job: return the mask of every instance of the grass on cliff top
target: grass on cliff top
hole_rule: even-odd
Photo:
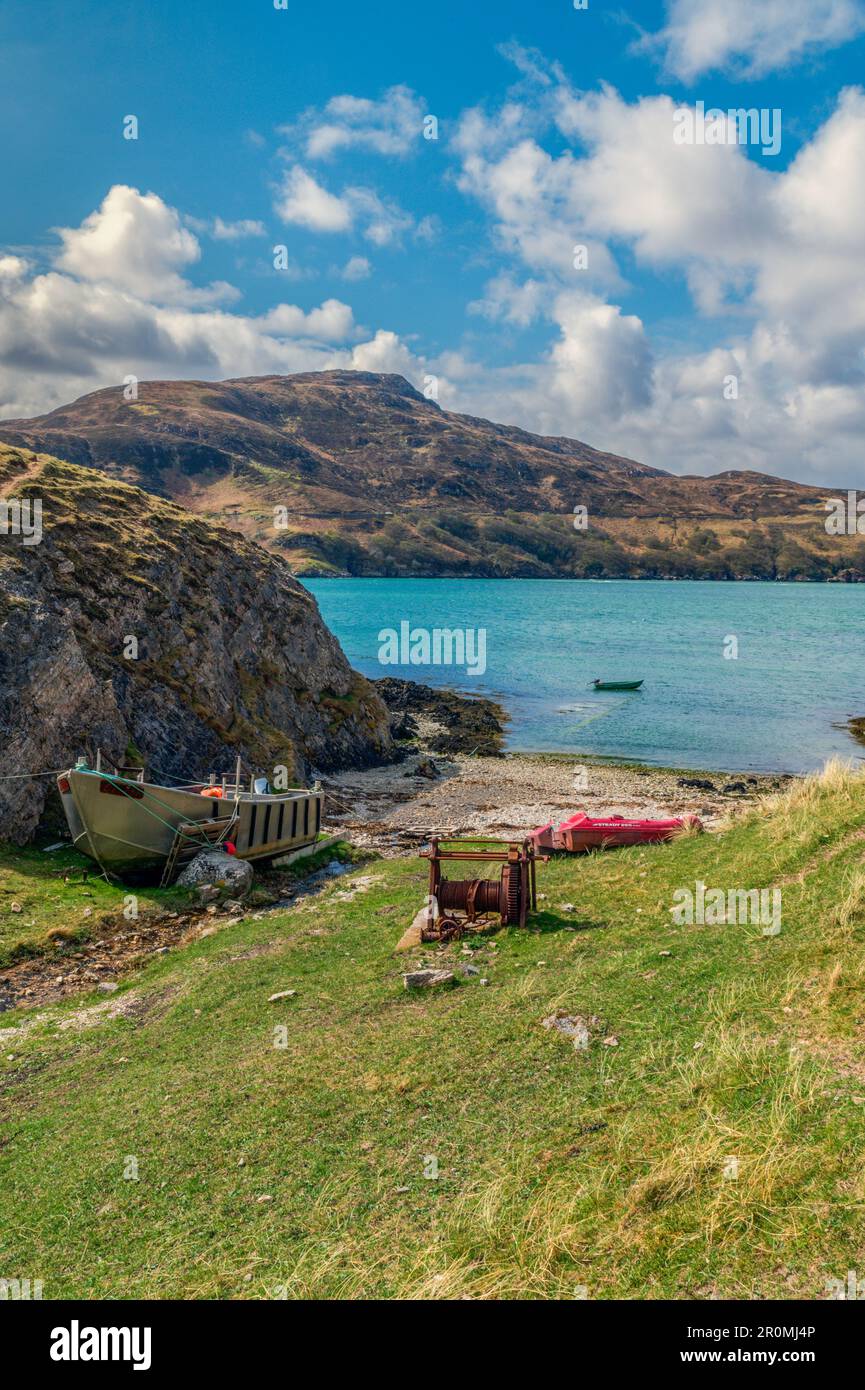
[[[288,912],[247,919],[158,959],[111,998],[4,1016],[0,1066],[0,1264],[5,1276],[44,1280],[44,1297],[325,1298],[826,1298],[828,1281],[859,1265],[865,1232],[865,870],[865,777],[836,767],[747,814],[721,834],[541,866],[542,909],[528,930],[508,929],[476,942],[471,961],[480,970],[443,993],[408,994],[400,973],[420,959],[461,967],[461,947],[392,954],[425,889],[424,864],[410,858],[366,864]],[[782,888],[783,930],[766,937],[759,925],[676,926],[669,912],[675,891],[701,880],[713,888]],[[590,1045],[582,1052],[541,1021],[559,1009],[589,1019]]]

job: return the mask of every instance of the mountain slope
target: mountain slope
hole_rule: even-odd
[[[825,533],[824,491],[749,471],[727,471],[713,477],[678,477],[574,440],[547,437],[442,410],[399,376],[336,371],[216,382],[143,382],[136,401],[126,401],[120,387],[98,391],[40,418],[0,422],[0,440],[55,454],[169,498],[286,553],[297,573],[601,575],[824,578],[865,562],[865,547]],[[574,507],[587,508],[587,529],[574,529]]]
[[[3,535],[0,558],[0,816],[4,838],[23,843],[36,828],[52,781],[21,774],[65,767],[81,752],[93,757],[97,746],[119,762],[153,765],[155,779],[205,776],[210,768],[229,769],[239,754],[247,768],[287,767],[290,781],[303,782],[312,767],[352,766],[378,760],[391,748],[387,711],[369,684],[351,669],[310,594],[293,578],[283,560],[165,501],[76,465],[0,447],[0,497],[42,500],[42,543],[25,546],[17,535]]]

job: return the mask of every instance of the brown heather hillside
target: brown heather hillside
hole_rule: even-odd
[[[399,376],[335,371],[223,381],[143,382],[137,401],[127,402],[120,387],[98,391],[36,419],[0,421],[0,441],[46,451],[161,495],[283,553],[299,574],[765,578],[825,578],[865,576],[865,540],[826,535],[825,491],[750,471],[727,471],[711,477],[679,477],[565,438],[545,437],[440,409]],[[574,530],[573,508],[588,507],[588,529]]]
[[[209,768],[229,769],[239,754],[245,766],[267,772],[283,764],[296,784],[305,782],[311,771],[377,762],[391,754],[388,713],[372,686],[350,667],[336,639],[324,625],[315,602],[280,558],[170,503],[86,468],[0,446],[0,497],[42,499],[42,540],[26,547],[18,534],[0,534],[0,819],[2,839],[23,843],[36,828],[52,783],[21,774],[68,766],[82,752],[92,760],[98,746],[114,761],[151,767],[157,780],[206,776]],[[138,639],[137,657],[129,659],[128,637]]]

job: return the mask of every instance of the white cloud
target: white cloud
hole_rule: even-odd
[[[490,371],[467,364],[453,378],[461,407],[548,432],[566,432],[672,470],[706,472],[745,466],[810,478],[864,476],[858,432],[865,428],[865,278],[861,273],[861,229],[865,221],[865,93],[855,88],[841,94],[836,110],[784,171],[775,171],[737,146],[680,146],[672,141],[674,103],[666,95],[625,103],[612,88],[587,94],[545,84],[537,103],[575,147],[552,155],[535,138],[523,135],[505,150],[486,143],[485,128],[461,142],[460,186],[492,214],[492,241],[514,264],[492,278],[473,311],[519,326],[549,319],[557,335],[538,359]],[[686,326],[692,338],[703,314],[724,315],[738,326],[707,350],[673,349],[669,325],[662,355],[640,321],[603,298],[615,285],[615,253],[625,247],[643,268],[684,279],[698,311]],[[573,273],[567,251],[576,236],[585,241],[605,284]],[[739,399],[724,400],[724,379],[731,374],[739,379]]]
[[[266,228],[261,220],[243,219],[231,222],[226,222],[218,216],[213,220],[212,235],[218,240],[235,240],[250,237],[266,236]]]
[[[405,375],[410,380],[417,379],[419,368],[410,351],[397,335],[391,331],[379,329],[373,339],[355,347],[352,353],[351,364],[352,369],[370,372],[391,373]]]
[[[347,201],[330,193],[299,165],[294,165],[285,172],[274,208],[285,223],[300,225],[316,231],[337,232],[350,230],[353,222],[353,212]]]
[[[351,307],[338,300],[330,298],[317,308],[306,313],[294,305],[280,304],[256,321],[264,331],[286,337],[301,338],[307,337],[328,342],[345,342],[357,335]]]
[[[750,78],[791,66],[806,55],[847,42],[865,30],[865,9],[859,0],[722,0],[668,0],[667,26],[657,35],[651,36],[647,45],[663,47],[667,69],[688,82],[707,71],[726,69]]]
[[[192,287],[179,272],[197,262],[201,253],[197,238],[182,222],[177,212],[153,192],[142,195],[137,189],[124,185],[116,185],[111,188],[99,208],[86,218],[79,228],[59,228],[62,247],[56,261],[58,268],[88,282],[107,285],[165,302],[190,302],[205,303],[235,296],[230,286],[218,282],[204,289]]]
[[[387,156],[404,156],[422,136],[423,117],[426,113],[423,101],[407,86],[397,85],[388,89],[378,101],[346,94],[332,97],[322,109],[310,108],[296,124],[280,127],[280,133],[288,135],[293,145],[302,144],[307,160],[326,159],[345,150],[360,149]]]
[[[434,223],[428,218],[419,223],[393,200],[381,198],[373,189],[361,186],[347,187],[339,197],[333,194],[300,165],[294,165],[285,172],[275,203],[275,210],[284,222],[327,233],[347,232],[357,226],[367,240],[380,247],[399,244],[404,234],[410,231],[427,240],[433,233]]]
[[[28,263],[25,259],[15,255],[7,254],[0,257],[0,279],[11,280],[20,279],[26,272],[28,268]]]
[[[510,323],[525,327],[540,317],[548,301],[548,285],[544,280],[529,279],[519,284],[511,273],[503,272],[487,283],[483,298],[469,303],[468,312],[481,315],[491,320]]]
[[[351,256],[340,271],[341,278],[347,281],[358,281],[369,277],[371,270],[371,265],[368,259],[362,256]]]
[[[177,266],[190,264],[200,253],[192,233],[179,237],[160,259],[141,229],[154,237],[183,228],[178,213],[151,194],[144,199],[132,189],[111,190],[99,210],[75,229],[64,229],[57,269],[38,274],[18,255],[0,254],[0,415],[8,417],[41,413],[96,388],[120,382],[130,373],[142,380],[171,377],[208,379],[325,369],[380,362],[400,363],[387,370],[417,370],[410,353],[395,334],[379,331],[366,343],[348,305],[332,297],[310,311],[283,302],[261,315],[248,315],[205,304],[177,273]],[[126,210],[139,235],[137,265],[130,274],[124,253],[135,239],[129,227],[121,237],[116,228],[118,201]]]

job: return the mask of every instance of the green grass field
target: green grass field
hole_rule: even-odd
[[[242,921],[159,958],[113,994],[0,1017],[0,1276],[43,1280],[44,1297],[170,1298],[827,1298],[827,1281],[863,1264],[865,1189],[865,777],[836,768],[749,812],[723,833],[541,867],[542,909],[529,930],[507,929],[473,942],[476,949],[426,947],[398,957],[392,949],[423,899],[426,866],[411,859],[367,862],[290,911]],[[673,893],[698,881],[725,888],[782,888],[782,931],[767,937],[759,925],[676,926],[670,914]],[[481,969],[444,993],[407,994],[401,973],[420,959]],[[559,1009],[594,1021],[585,1051],[541,1021]]]

